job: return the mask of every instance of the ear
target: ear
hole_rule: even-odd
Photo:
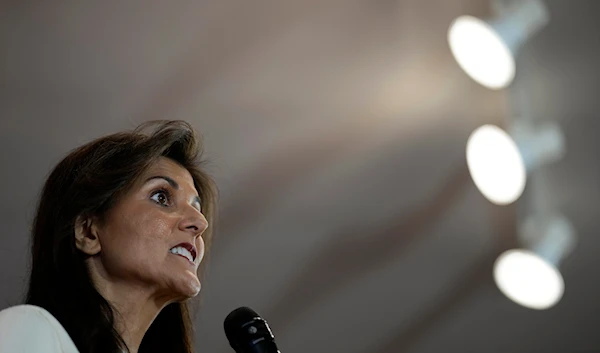
[[[77,217],[74,228],[76,246],[79,250],[88,255],[95,255],[99,253],[101,249],[100,241],[98,235],[98,223],[96,219],[91,217],[86,217],[82,215]]]

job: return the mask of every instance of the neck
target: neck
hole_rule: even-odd
[[[156,295],[154,290],[143,284],[133,284],[128,282],[107,280],[105,276],[100,275],[91,270],[94,283],[99,293],[110,303],[114,310],[115,329],[124,341],[130,353],[138,353],[143,338],[145,334],[154,320],[163,308],[174,301],[166,297]]]
[[[127,346],[130,353],[137,353],[145,334],[154,320],[160,312],[169,302],[165,299],[155,298],[144,291],[127,285],[120,285],[112,283],[108,286],[104,286],[100,293],[115,309],[115,328]]]
[[[127,346],[130,353],[138,353],[143,337],[156,317],[167,303],[144,295],[144,293],[137,293],[128,289],[118,290],[113,289],[109,295],[108,293],[105,297],[115,310],[115,328]]]

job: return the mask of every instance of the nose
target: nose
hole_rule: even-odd
[[[189,204],[181,221],[180,220],[179,226],[180,230],[190,233],[194,236],[194,238],[199,236],[208,228],[208,223],[204,215],[194,207]]]

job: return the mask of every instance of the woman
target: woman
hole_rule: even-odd
[[[187,301],[200,292],[199,266],[210,243],[211,231],[208,225],[214,218],[216,194],[213,182],[200,168],[199,158],[201,147],[191,126],[183,121],[153,121],[141,125],[132,132],[118,133],[100,138],[74,150],[58,164],[48,177],[42,192],[32,230],[32,260],[26,304],[9,308],[0,312],[0,352],[132,352],[192,352],[191,321]]]

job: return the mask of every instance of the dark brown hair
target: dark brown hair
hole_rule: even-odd
[[[208,251],[210,246],[216,209],[216,189],[212,180],[201,168],[201,144],[193,128],[184,121],[161,121],[145,122],[130,132],[121,132],[99,138],[71,151],[51,172],[42,190],[32,228],[31,269],[26,303],[42,307],[49,311],[64,327],[81,353],[106,352],[120,352],[127,347],[114,328],[114,311],[110,304],[97,292],[90,278],[84,261],[86,256],[75,247],[74,229],[78,216],[102,218],[135,183],[146,170],[161,157],[167,157],[179,163],[189,171],[201,199],[201,208],[210,226],[202,235]],[[164,352],[188,353],[193,351],[191,318],[187,302],[175,302],[163,308],[146,333],[139,349],[139,353]],[[203,272],[206,258],[199,271]]]

